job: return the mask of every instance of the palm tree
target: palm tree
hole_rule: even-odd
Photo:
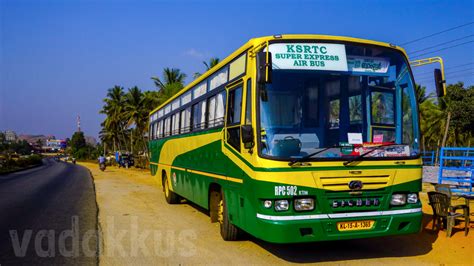
[[[206,67],[206,71],[210,69],[218,64],[219,64],[220,60],[220,59],[216,57],[213,57],[209,59],[209,63],[204,61],[203,62],[203,63]]]
[[[215,57],[209,59],[209,62],[207,62],[203,61],[204,66],[205,64],[206,70],[206,71],[210,70],[212,68],[218,64],[219,64],[220,60],[219,58]],[[193,74],[193,78],[195,79],[202,75],[200,72],[196,72]]]
[[[154,82],[155,86],[160,90],[164,89],[166,85],[172,84],[175,83],[184,84],[184,81],[186,77],[186,74],[182,73],[181,73],[180,69],[172,68],[165,68],[163,71],[163,80],[157,77],[151,77],[151,78]]]
[[[143,146],[146,151],[146,148],[144,134],[146,132],[148,117],[148,113],[145,107],[146,105],[146,100],[141,90],[136,86],[134,86],[128,90],[127,94],[125,94],[124,115],[127,122],[127,128],[135,124],[135,132],[140,136],[139,140],[142,141]],[[130,136],[131,142],[131,151],[133,155],[133,148],[134,144],[133,137],[133,129]],[[137,144],[140,145],[140,143]]]
[[[103,128],[103,136],[106,136],[112,140],[114,150],[121,149],[121,140],[125,141],[124,131],[125,127],[125,123],[123,113],[124,104],[125,100],[125,94],[122,87],[118,86],[114,86],[108,90],[107,97],[103,100],[105,104],[100,112],[101,113],[106,115],[106,118],[102,124]]]
[[[433,93],[426,95],[426,87],[422,86],[419,84],[415,84],[415,91],[416,99],[419,105],[420,104],[421,104],[430,98],[434,97],[433,96]]]
[[[163,78],[161,79],[157,77],[150,78],[154,81],[154,83],[158,90],[158,95],[152,95],[153,97],[157,96],[158,100],[156,106],[164,102],[168,99],[174,95],[184,87],[184,81],[187,76],[178,69],[172,68],[165,68],[163,72]]]

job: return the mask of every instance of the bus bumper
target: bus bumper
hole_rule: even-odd
[[[411,234],[419,232],[422,224],[422,212],[421,211],[412,213],[380,216],[369,216],[353,218],[332,218],[320,219],[272,220],[267,217],[257,217],[258,231],[255,235],[262,240],[274,243],[294,243],[339,240],[378,237],[394,235]],[[356,230],[350,231],[339,231],[337,225],[340,222],[369,221],[375,221],[371,229]]]

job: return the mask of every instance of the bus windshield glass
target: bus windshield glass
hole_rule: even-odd
[[[315,153],[311,160],[329,159],[342,160],[358,156],[379,146],[376,150],[367,155],[363,159],[378,157],[410,157],[419,155],[419,134],[417,106],[412,77],[406,59],[402,53],[392,48],[358,44],[340,43],[318,43],[274,43],[269,46],[272,58],[272,82],[260,86],[258,94],[259,120],[259,152],[261,156],[272,159],[285,160],[303,158]]]

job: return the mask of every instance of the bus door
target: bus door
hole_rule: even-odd
[[[240,153],[241,149],[240,124],[241,125],[242,102],[243,90],[243,83],[238,83],[238,84],[228,88],[227,107],[226,123],[225,132],[225,138],[226,144],[236,151]]]

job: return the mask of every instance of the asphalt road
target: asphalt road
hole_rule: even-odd
[[[57,162],[51,159],[45,159],[43,166],[6,175],[0,175],[0,265],[37,264],[49,265],[65,264],[98,265],[97,207],[93,182],[89,170],[81,166],[63,162]]]

